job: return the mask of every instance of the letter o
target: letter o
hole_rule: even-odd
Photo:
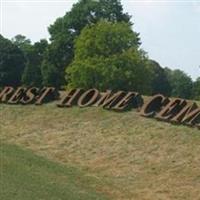
[[[91,105],[96,102],[97,98],[98,98],[100,93],[99,92],[97,89],[92,89],[88,90],[82,94],[78,101],[78,106],[81,107],[86,107]]]

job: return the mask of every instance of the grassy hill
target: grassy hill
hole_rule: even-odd
[[[90,199],[139,200],[163,200],[172,199],[181,200],[200,199],[200,132],[198,129],[181,126],[177,126],[151,119],[143,118],[134,110],[129,112],[119,113],[104,110],[100,108],[87,108],[81,109],[77,107],[69,108],[57,108],[53,102],[46,105],[40,106],[0,105],[1,126],[0,140],[3,146],[1,144],[1,174],[0,199],[59,199],[63,200],[82,199]],[[15,192],[15,198],[6,195],[11,192]],[[21,185],[21,190],[16,190],[17,185]],[[52,194],[55,189],[55,195]],[[70,194],[75,196],[70,197]]]
[[[23,150],[18,147],[11,145],[7,145],[3,144],[0,148],[1,167],[0,190],[0,199],[5,200],[29,200],[27,199],[36,200],[40,199],[45,200],[57,200],[61,199],[78,200],[91,200],[96,199],[103,200],[107,199],[103,195],[95,191],[94,186],[98,184],[98,181],[93,178],[88,178],[86,175],[75,168],[71,167],[63,166],[53,162],[47,160],[41,157],[34,155],[31,151]],[[87,185],[88,181],[93,188]]]

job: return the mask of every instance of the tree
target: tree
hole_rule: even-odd
[[[49,84],[48,81],[48,75],[50,71],[60,71],[55,78],[56,81],[60,86],[65,84],[64,72],[66,67],[72,62],[74,55],[74,40],[80,35],[81,31],[86,25],[93,24],[97,23],[100,19],[104,19],[108,21],[116,22],[120,22],[124,21],[130,24],[130,17],[127,13],[123,13],[123,9],[121,4],[119,0],[80,0],[79,2],[73,5],[72,10],[66,13],[64,17],[57,19],[54,24],[49,27],[49,32],[51,36],[51,43],[48,48],[45,58],[45,65],[42,69],[44,75],[45,73],[46,79],[45,84]]]
[[[12,43],[19,47],[24,53],[31,47],[31,42],[30,40],[26,38],[27,37],[19,34],[17,35],[13,38],[11,39]]]
[[[147,63],[148,68],[151,70],[151,78],[150,76],[151,82],[151,92],[152,94],[156,94],[160,93],[164,95],[170,96],[171,92],[171,87],[168,79],[164,69],[155,61],[153,60],[148,60]]]
[[[62,76],[60,71],[53,65],[47,62],[43,61],[42,67],[42,71],[43,85],[48,86],[55,86],[53,87],[59,88],[60,86],[60,79],[58,78]]]
[[[194,82],[193,87],[193,98],[197,100],[200,100],[200,77]]]
[[[25,68],[22,77],[22,83],[26,86],[38,86],[38,87],[42,85],[42,81],[41,66],[44,56],[44,54],[47,48],[48,44],[48,42],[44,39],[41,40],[32,45],[30,40],[25,37],[26,36],[20,35],[16,35],[12,40],[13,43],[19,47],[22,51],[24,55],[25,59]]]
[[[47,48],[48,44],[48,42],[47,41],[43,39],[44,40],[40,40],[40,42],[37,42],[26,52],[27,58],[26,66],[22,77],[22,83],[27,86],[36,86],[41,87],[42,85],[43,79],[41,69],[42,64],[45,52]]]
[[[4,38],[1,34],[0,36],[0,86],[4,86],[8,85],[12,86],[16,86],[20,85],[22,73],[24,69],[24,67],[25,59],[22,51],[14,44],[9,40]]]
[[[57,19],[54,24],[49,27],[49,32],[51,36],[51,41],[54,41],[59,39],[66,35],[77,36],[80,34],[82,29],[87,25],[97,23],[99,20],[104,19],[113,22],[126,22],[131,24],[130,19],[131,18],[127,13],[123,13],[123,9],[120,0],[79,0],[79,2],[73,5],[72,10],[66,13],[64,17],[60,18]]]
[[[67,79],[69,86],[87,88],[95,87],[101,90],[111,89],[116,90],[122,89],[125,90],[135,90],[141,92],[145,92],[148,90],[149,82],[146,77],[149,71],[147,69],[145,63],[146,59],[142,52],[138,50],[140,42],[137,33],[133,32],[129,24],[123,22],[119,23],[114,23],[105,21],[101,21],[95,25],[88,26],[83,29],[81,34],[76,41],[75,48],[75,58],[71,65],[66,69]]]
[[[168,68],[165,68],[165,71],[168,77],[169,82],[170,80],[170,86],[171,84],[172,91],[171,95],[174,97],[177,97],[189,99],[193,96],[192,95],[193,82],[192,80],[187,74],[180,70],[176,69],[177,70],[172,70]]]

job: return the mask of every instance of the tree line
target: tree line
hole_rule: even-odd
[[[138,33],[134,31],[132,22],[130,21],[131,17],[128,13],[124,13],[120,0],[79,0],[79,2],[73,5],[72,9],[63,16],[57,19],[48,29],[50,36],[50,41],[43,39],[33,44],[29,39],[22,35],[18,35],[10,40],[0,35],[0,87],[8,85],[16,87],[22,85],[29,87],[34,86],[40,87],[45,86],[53,86],[60,89],[67,87],[72,88],[80,87],[86,89],[94,87],[101,90],[111,89],[112,90],[134,90],[142,93],[148,95],[159,93],[169,96],[200,100],[200,77],[195,82],[187,74],[180,70],[172,70],[166,67],[161,67],[159,63],[150,59],[147,54],[141,47],[141,41]]]

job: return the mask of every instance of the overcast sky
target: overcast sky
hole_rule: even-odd
[[[122,0],[124,11],[132,15],[132,20],[134,24],[133,29],[141,34],[142,47],[148,54],[150,58],[156,60],[164,67],[169,67],[173,69],[178,68],[183,70],[189,74],[194,79],[200,76],[200,0],[193,1],[191,0],[173,0],[169,1],[153,0]],[[9,39],[18,34],[24,35],[31,39],[34,42],[44,38],[49,38],[47,27],[55,21],[55,19],[62,16],[71,9],[73,3],[77,3],[77,0],[20,0],[0,0],[0,31],[3,36],[9,38]]]

